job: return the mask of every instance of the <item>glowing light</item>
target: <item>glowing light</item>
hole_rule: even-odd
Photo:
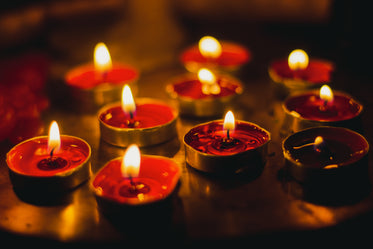
[[[57,152],[58,152],[60,148],[61,145],[59,128],[57,122],[55,121],[53,121],[50,126],[48,140],[48,150],[50,154],[52,152],[50,151]]]
[[[134,100],[131,89],[130,88],[128,85],[126,85],[123,87],[122,94],[122,108],[125,113],[129,113],[129,114],[133,113],[136,109],[135,101]]]
[[[323,85],[320,89],[320,98],[325,101],[328,102],[329,102],[333,101],[334,97],[334,95],[331,89],[328,85]]]
[[[298,49],[296,49],[291,52],[288,58],[288,64],[290,68],[290,69],[295,70],[303,69],[307,68],[307,67],[309,63],[309,58],[307,54],[304,50]]]
[[[96,70],[100,71],[101,72],[106,72],[112,68],[112,63],[109,51],[104,43],[99,43],[95,46],[94,53],[94,63]]]
[[[199,50],[202,55],[207,58],[217,58],[221,55],[222,51],[221,45],[220,44],[216,38],[209,36],[205,36],[201,38],[199,42]]]
[[[205,68],[203,68],[198,71],[198,78],[199,80],[202,84],[202,92],[207,95],[210,94],[219,94],[221,90],[219,85],[216,82],[216,78],[214,74],[209,70]]]
[[[137,177],[139,174],[141,159],[140,151],[137,145],[131,144],[127,149],[124,154],[121,166],[121,171],[123,176],[126,177]]]
[[[232,111],[228,111],[225,116],[223,127],[223,129],[228,130],[234,130],[235,128],[235,119]]]

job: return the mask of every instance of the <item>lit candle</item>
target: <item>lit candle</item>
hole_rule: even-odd
[[[135,87],[139,75],[138,71],[134,67],[117,62],[113,63],[109,51],[104,43],[98,43],[95,47],[94,51],[93,62],[76,67],[66,73],[65,78],[65,82],[69,89],[74,102],[79,103],[79,108],[85,111],[97,111],[98,108],[105,104],[120,100],[120,90],[124,84],[129,84]],[[78,108],[75,105],[74,108]]]
[[[274,82],[283,84],[286,88],[291,89],[300,89],[317,87],[326,82],[331,82],[332,73],[334,70],[334,65],[330,62],[325,60],[317,59],[309,59],[308,53],[301,49],[297,49],[292,51],[289,55],[287,59],[278,59],[273,61],[270,65],[268,71],[271,78]]]
[[[239,172],[248,168],[254,168],[266,161],[265,157],[268,143],[270,140],[270,133],[257,125],[249,122],[235,120],[233,114],[230,110],[226,115],[224,120],[218,120],[205,123],[193,127],[184,137],[184,142],[186,153],[186,162],[193,167],[200,170],[208,172],[225,173],[234,173]]]
[[[349,177],[354,177],[350,174],[366,166],[360,164],[365,160],[370,146],[364,137],[357,133],[345,128],[335,127],[321,127],[309,128],[293,134],[286,138],[283,143],[283,152],[291,173],[296,179],[302,182],[307,182],[312,181],[316,184],[323,178],[331,179],[339,174],[344,175],[345,179],[344,185],[348,182]]]
[[[7,153],[7,162],[14,188],[21,188],[27,191],[33,191],[36,189],[42,193],[47,192],[59,192],[74,188],[89,177],[90,160],[91,150],[89,145],[83,140],[76,137],[65,135],[60,135],[58,126],[56,122],[52,122],[48,136],[34,137],[18,144]]]
[[[124,147],[128,146],[130,144],[135,143],[141,146],[147,146],[161,143],[169,140],[173,138],[177,135],[176,128],[176,122],[178,115],[177,111],[173,108],[165,103],[156,99],[144,98],[137,98],[135,103],[129,85],[124,85],[122,93],[122,101],[107,105],[101,108],[98,113],[98,117],[100,124],[101,138],[105,141],[111,144]]]
[[[283,108],[286,114],[284,125],[288,130],[289,126],[294,131],[298,131],[304,128],[321,125],[327,125],[347,127],[355,130],[359,129],[359,118],[363,108],[362,104],[359,103],[350,96],[344,93],[337,91],[332,91],[329,86],[325,85],[317,91],[313,90],[291,95],[283,102]]]
[[[139,148],[135,145],[130,145],[125,152],[123,157],[114,159],[108,162],[94,177],[91,183],[91,187],[97,199],[99,204],[104,203],[116,206],[137,206],[154,203],[164,200],[173,192],[179,180],[181,173],[181,169],[175,162],[170,159],[165,157],[145,155],[141,155]]]
[[[195,116],[199,117],[214,116],[221,116],[226,110],[232,106],[237,98],[243,91],[242,83],[237,78],[222,74],[217,74],[206,68],[200,68],[197,74],[185,74],[171,79],[169,84],[167,84],[166,90],[172,98],[178,102],[180,113],[186,116]]]
[[[221,69],[226,71],[230,71],[235,70],[239,68],[251,60],[251,54],[249,50],[243,46],[236,43],[225,41],[220,42],[215,38],[211,36],[206,36],[201,38],[197,44],[187,48],[181,53],[180,59],[184,66],[191,72],[196,72],[203,67]]]

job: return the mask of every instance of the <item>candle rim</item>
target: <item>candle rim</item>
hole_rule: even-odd
[[[81,164],[73,168],[70,168],[64,171],[56,173],[56,174],[49,176],[41,175],[37,175],[27,174],[21,171],[17,168],[9,161],[10,159],[8,158],[11,154],[13,152],[18,148],[26,143],[31,142],[33,141],[31,140],[39,140],[46,139],[47,142],[48,140],[48,135],[42,136],[38,136],[30,138],[21,142],[17,144],[8,151],[6,155],[6,160],[8,168],[14,173],[25,177],[40,178],[40,179],[51,178],[63,178],[70,175],[74,174],[77,171],[81,170],[81,168],[89,162],[91,155],[92,151],[90,145],[83,139],[82,138],[70,135],[66,135],[60,134],[61,140],[61,145],[63,145],[62,140],[63,142],[63,138],[67,138],[74,139],[78,140],[84,144],[88,150],[88,152],[86,158],[81,163]]]

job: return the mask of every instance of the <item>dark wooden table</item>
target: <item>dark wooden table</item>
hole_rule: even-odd
[[[272,33],[264,32],[250,36],[237,34],[231,39],[249,46],[253,53],[253,60],[241,70],[234,75],[244,83],[244,91],[233,110],[237,119],[253,122],[270,131],[272,139],[269,145],[268,160],[260,174],[249,176],[219,177],[199,172],[185,164],[183,136],[192,127],[209,119],[195,119],[180,117],[177,124],[178,138],[164,144],[142,149],[142,153],[167,156],[176,161],[182,169],[182,175],[178,189],[168,205],[163,209],[150,214],[135,212],[114,218],[103,215],[97,208],[96,201],[86,182],[60,200],[51,202],[31,200],[18,195],[13,191],[5,161],[5,155],[12,145],[5,143],[1,143],[0,172],[0,238],[14,243],[28,241],[36,243],[72,245],[114,245],[140,241],[163,242],[170,239],[192,244],[207,242],[211,246],[225,243],[259,241],[265,245],[275,239],[286,243],[301,239],[311,242],[321,238],[342,241],[349,238],[358,240],[369,237],[371,231],[365,227],[373,222],[373,200],[370,187],[366,192],[346,195],[346,199],[327,202],[307,199],[301,186],[288,178],[284,169],[284,160],[282,154],[281,143],[284,137],[281,127],[284,115],[274,84],[270,81],[267,71],[268,63],[277,56],[284,55],[296,46],[298,41],[284,35],[277,31]],[[149,97],[161,99],[174,106],[164,89],[169,79],[186,72],[177,60],[178,51],[192,40],[197,41],[198,35],[206,31],[201,28],[201,32],[190,33],[186,32],[176,38],[163,38],[167,41],[182,40],[168,51],[167,46],[173,42],[165,42],[157,54],[157,45],[152,48],[154,53],[146,56],[140,53],[139,59],[135,59],[140,45],[135,45],[136,37],[130,42],[123,44],[123,50],[129,51],[128,56],[120,51],[118,57],[127,58],[143,69],[138,83],[139,89],[138,97]],[[53,106],[42,116],[46,125],[52,120],[57,120],[63,134],[78,136],[86,140],[92,146],[92,175],[109,160],[122,155],[125,149],[112,146],[100,140],[99,124],[96,115],[75,112],[65,106],[64,98],[55,92],[51,94]],[[332,87],[348,92],[364,104],[363,125],[366,129],[364,134],[369,142],[373,141],[372,124],[373,107],[371,98],[372,86],[366,83],[368,78],[358,72],[346,70],[337,67]],[[60,84],[64,71],[73,64],[69,59],[63,60],[59,58],[54,61],[50,84]],[[324,51],[327,58],[339,58],[317,46],[310,40],[299,44],[315,50],[316,55],[322,56]],[[373,161],[369,159],[370,173]],[[228,31],[224,36],[228,36],[234,31]],[[55,52],[53,45],[49,50]],[[212,30],[218,30],[215,25]]]

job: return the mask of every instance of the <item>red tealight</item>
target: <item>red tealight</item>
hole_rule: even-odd
[[[288,90],[292,90],[310,88],[316,87],[320,85],[331,81],[332,73],[334,70],[334,65],[330,62],[325,60],[315,59],[309,59],[309,58],[306,52],[300,49],[297,49],[292,51],[287,59],[279,59],[272,62],[269,67],[268,71],[271,78],[274,82],[283,84]]]
[[[77,108],[83,111],[97,111],[97,109],[105,104],[120,100],[121,96],[121,88],[126,84],[135,84],[138,78],[138,71],[131,66],[119,63],[112,63],[108,48],[102,43],[98,43],[95,48],[94,53],[94,63],[85,64],[72,69],[65,74],[65,82],[69,89],[75,110]]]
[[[265,156],[267,152],[267,146],[270,139],[270,134],[269,132],[253,123],[241,121],[235,121],[235,129],[229,132],[229,137],[227,137],[227,132],[223,127],[223,120],[217,120],[198,125],[192,128],[184,137],[184,143],[186,151],[186,162],[196,169],[208,172],[225,173],[235,173],[247,168],[261,165],[266,161]]]
[[[172,98],[177,100],[179,108],[181,114],[188,116],[206,117],[207,116],[220,116],[230,108],[237,96],[243,92],[243,87],[241,82],[237,79],[233,77],[221,74],[216,74],[216,82],[214,82],[219,88],[219,92],[209,92],[207,93],[203,91],[204,84],[201,81],[196,74],[186,74],[172,79],[166,88],[166,90]]]
[[[99,202],[99,204],[103,202],[113,205],[136,206],[158,202],[168,197],[174,190],[179,180],[181,172],[180,167],[172,160],[164,157],[156,156],[141,155],[141,161],[139,175],[131,180],[127,177],[124,177],[121,168],[122,158],[114,159],[110,161],[97,173],[93,179],[91,186]]]
[[[235,70],[239,68],[243,65],[249,62],[251,58],[251,54],[249,50],[245,47],[241,45],[231,42],[226,41],[222,41],[221,44],[222,51],[220,56],[216,58],[211,58],[203,56],[200,51],[198,45],[194,45],[184,50],[180,56],[180,60],[189,72],[196,72],[199,68],[203,67],[221,69],[228,71]]]
[[[100,123],[101,137],[107,142],[111,144],[124,147],[130,144],[135,143],[141,146],[147,146],[167,141],[176,136],[176,120],[178,116],[177,112],[167,104],[157,100],[144,98],[136,99],[136,111],[131,115],[123,111],[122,106],[120,102],[107,105],[100,109],[98,113],[98,118]]]
[[[45,191],[51,192],[56,191],[61,191],[74,188],[89,177],[89,169],[91,150],[89,145],[83,140],[74,136],[61,135],[61,145],[60,150],[55,152],[52,157],[48,151],[48,136],[35,137],[22,142],[15,146],[8,152],[6,161],[8,166],[13,184],[15,188],[25,189],[29,188],[44,192]]]
[[[359,128],[359,118],[363,108],[362,104],[359,103],[350,96],[342,92],[334,91],[334,97],[332,101],[326,102],[320,96],[319,91],[310,91],[306,92],[295,94],[287,98],[283,104],[283,108],[286,114],[285,120],[283,125],[285,129],[291,129],[294,131],[298,131],[305,128],[322,125],[327,125],[347,127],[355,130]]]

